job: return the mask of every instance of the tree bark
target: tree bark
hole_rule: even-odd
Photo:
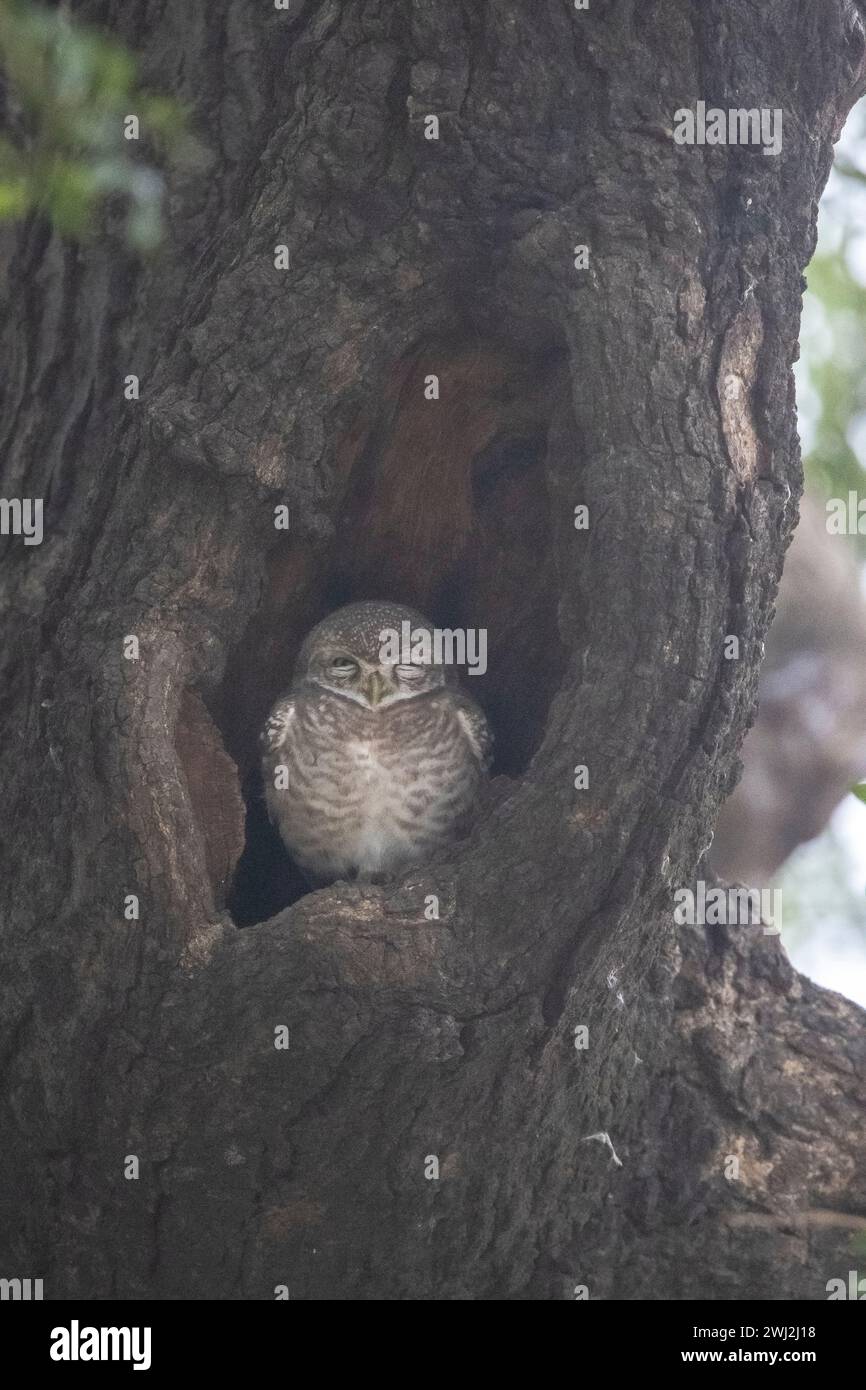
[[[674,890],[695,885],[752,711],[762,647],[801,486],[792,379],[802,284],[833,144],[864,77],[863,7],[844,0],[657,0],[594,6],[304,0],[291,6],[106,1],[74,7],[140,53],[144,77],[188,101],[211,162],[171,185],[172,240],[158,260],[140,266],[106,233],[85,247],[62,242],[37,219],[3,238],[3,495],[46,498],[43,546],[5,540],[3,978],[5,1270],[44,1278],[46,1298],[271,1299],[484,1299],[621,1298],[816,1299],[852,1266],[851,1239],[866,1228],[860,1010],[794,974],[777,939],[755,926],[704,931],[674,925]],[[498,793],[468,843],[385,886],[333,885],[256,922],[255,885],[281,875],[257,857],[254,733],[307,627],[343,597],[425,597],[437,617],[488,626],[493,655],[485,697],[500,736]],[[673,112],[696,104],[782,109],[783,149],[676,146]],[[246,909],[225,890],[244,839],[242,791],[248,802]],[[123,398],[128,373],[141,377],[141,401]],[[440,376],[440,401],[425,401],[421,382]],[[273,526],[278,506],[290,507],[288,538]]]

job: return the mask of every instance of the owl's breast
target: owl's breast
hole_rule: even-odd
[[[329,696],[301,701],[281,752],[289,784],[281,791],[266,787],[270,809],[286,844],[299,863],[319,873],[345,874],[353,869],[363,873],[387,871],[422,856],[449,839],[474,802],[481,774],[446,694],[441,697],[403,701],[371,712],[352,702]]]

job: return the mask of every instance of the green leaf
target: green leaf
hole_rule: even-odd
[[[81,238],[93,230],[106,200],[119,199],[125,203],[127,241],[134,249],[153,251],[163,237],[164,165],[170,163],[193,170],[202,166],[204,150],[188,131],[186,112],[173,97],[157,94],[139,86],[135,57],[120,43],[71,17],[66,10],[47,9],[28,0],[0,0],[0,72],[20,115],[12,135],[0,137],[0,219],[20,218],[35,208],[47,215],[61,233]],[[141,119],[141,142],[124,139],[124,118],[133,113]]]
[[[31,199],[29,188],[25,179],[0,181],[0,219],[16,218],[25,215],[29,208]]]

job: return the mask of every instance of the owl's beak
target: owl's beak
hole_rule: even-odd
[[[378,670],[373,670],[366,678],[361,686],[362,691],[371,706],[376,706],[387,692],[388,687],[382,675]]]

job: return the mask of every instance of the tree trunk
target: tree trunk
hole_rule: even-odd
[[[863,9],[846,0],[622,0],[616,5],[293,0],[290,6],[97,1],[75,7],[140,53],[145,79],[187,100],[211,163],[174,180],[170,245],[142,267],[106,232],[84,248],[64,243],[37,220],[3,238],[3,496],[45,497],[44,544],[5,540],[3,978],[5,1270],[44,1278],[46,1298],[422,1299],[691,1298],[817,1299],[852,1265],[851,1238],[866,1229],[860,1011],[793,973],[777,938],[756,926],[704,929],[674,924],[674,891],[695,885],[752,711],[762,645],[801,487],[792,380],[801,292],[833,140],[863,83]],[[435,621],[487,628],[491,663],[478,688],[498,732],[498,778],[487,814],[454,852],[383,886],[341,884],[305,896],[263,821],[254,737],[307,629],[339,601],[377,596],[424,602]],[[782,151],[674,143],[674,112],[697,103],[783,111]],[[140,377],[141,400],[124,399],[127,375]]]

